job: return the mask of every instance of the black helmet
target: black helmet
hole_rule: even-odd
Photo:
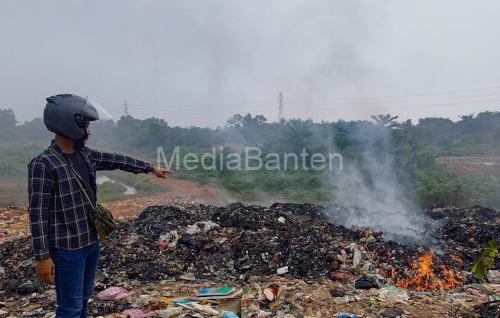
[[[88,122],[98,120],[99,118],[97,107],[91,103],[88,99],[76,95],[68,94],[61,94],[46,98],[47,102],[44,111],[44,123],[49,131],[59,134],[75,141],[85,139],[87,136],[86,126]]]

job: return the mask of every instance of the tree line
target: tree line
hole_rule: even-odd
[[[500,154],[500,112],[483,112],[475,115],[466,115],[455,121],[445,118],[424,118],[417,121],[398,121],[398,117],[388,114],[372,116],[372,120],[320,122],[301,119],[290,119],[279,122],[269,122],[263,115],[237,114],[229,118],[224,127],[211,128],[170,126],[166,120],[156,118],[138,119],[129,115],[123,116],[117,121],[101,121],[92,124],[92,146],[139,154],[153,160],[156,147],[161,146],[168,152],[178,145],[186,151],[203,152],[214,146],[223,146],[236,152],[245,146],[258,146],[265,153],[299,153],[305,150],[308,154],[317,153],[339,152],[344,156],[344,160],[357,167],[369,185],[375,181],[367,171],[368,164],[389,164],[396,175],[406,196],[424,208],[439,205],[454,205],[458,206],[480,204],[500,209],[500,185],[497,177],[459,176],[453,175],[435,162],[435,158],[441,156],[483,156]],[[221,185],[243,199],[253,200],[260,193],[272,194],[289,200],[324,202],[335,198],[335,186],[323,173],[315,171],[208,171],[197,170],[178,172],[179,177]],[[0,157],[0,176],[19,176],[24,174],[25,165],[31,156],[45,147],[50,137],[40,118],[18,124],[13,110],[0,110]]]

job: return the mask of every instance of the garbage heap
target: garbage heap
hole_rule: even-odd
[[[433,219],[437,225],[432,235],[439,238],[440,246],[445,253],[459,255],[465,263],[465,267],[468,269],[481,253],[488,241],[493,240],[500,244],[500,212],[479,206],[472,206],[474,207],[459,209],[444,209],[436,211],[427,211],[426,215]],[[500,268],[500,258],[497,258],[496,269]],[[456,258],[454,262],[460,262]]]
[[[424,245],[406,245],[384,240],[383,233],[364,229],[350,229],[330,223],[328,216],[332,209],[328,207],[306,204],[275,204],[269,207],[251,206],[236,203],[223,207],[196,205],[186,207],[178,206],[153,206],[146,209],[134,220],[119,225],[119,229],[103,244],[97,281],[107,286],[119,285],[124,281],[152,282],[171,279],[223,281],[244,281],[256,276],[278,275],[311,280],[324,278],[341,281],[344,273],[369,273],[380,281],[390,282],[407,289],[420,291],[438,289],[451,289],[473,279],[464,275],[489,240],[500,240],[500,213],[479,207],[465,209],[426,213],[434,225],[430,234],[442,246],[437,253]],[[29,293],[41,289],[34,276],[30,242],[27,237],[6,242],[0,246],[0,281],[3,291],[0,295],[0,300],[14,293]],[[373,280],[368,280],[367,284],[374,284]]]

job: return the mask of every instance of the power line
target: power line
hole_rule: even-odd
[[[262,105],[265,107],[254,107],[234,108],[218,109],[217,111],[213,111],[208,109],[195,110],[197,114],[203,114],[203,116],[220,116],[226,114],[229,116],[236,113],[265,113],[274,107],[275,107],[275,104],[269,104],[267,105]],[[190,109],[183,108],[179,109],[168,109],[162,108],[155,110],[149,108],[129,107],[129,109],[133,115],[139,116],[143,116],[145,114],[151,114],[147,116],[158,117],[168,117],[173,114],[178,114],[184,112],[190,113],[194,110]]]
[[[422,94],[401,95],[383,96],[364,97],[339,99],[321,102],[306,102],[294,100],[287,100],[287,105],[302,105],[310,107],[314,106],[345,105],[364,103],[371,100],[378,102],[385,102],[381,99],[412,97],[418,97],[442,95],[446,94],[464,92],[481,91],[495,89],[500,89],[500,85],[499,87],[494,87],[460,90],[438,92]],[[165,110],[169,109],[174,110],[179,110],[179,108],[205,108],[210,107],[211,109],[224,108],[227,106],[234,106],[232,107],[243,106],[249,109],[255,106],[272,106],[272,99],[258,99],[256,100],[242,101],[229,103],[229,102],[220,103],[180,104],[152,105],[129,105],[126,100],[123,105],[124,113],[128,112],[129,114],[131,109]],[[495,93],[468,95],[469,96],[457,96],[457,98],[470,98],[500,95],[500,91]],[[278,108],[284,108],[284,97],[281,91],[278,100]],[[283,117],[282,110],[278,110],[279,118]]]
[[[412,101],[419,101],[417,100],[408,99],[407,101],[402,101],[380,100],[371,100],[366,99],[366,100],[341,101],[335,101],[315,103],[297,102],[292,102],[287,104],[292,105],[298,105],[319,106],[326,106],[334,104],[337,105],[355,105],[360,104],[365,105],[368,103],[402,103]],[[494,96],[499,96],[500,92],[496,93],[486,94],[481,94],[461,96],[450,96],[450,98],[462,98],[460,99],[471,98],[483,97]],[[431,98],[433,99],[419,100],[422,102],[431,102],[435,101],[438,102],[443,99],[439,99]]]
[[[188,108],[197,107],[201,108],[208,107],[233,106],[252,104],[272,103],[274,99],[258,99],[260,100],[241,101],[237,101],[229,103],[230,102],[216,103],[210,103],[202,104],[204,103],[196,104],[166,104],[161,106],[159,105],[130,105],[136,107],[155,108],[168,108],[172,107],[179,108]]]
[[[334,99],[329,102],[323,102],[326,103],[334,103],[340,101],[360,101],[374,99],[385,99],[398,98],[419,97],[432,96],[443,95],[472,92],[481,91],[500,89],[500,86],[493,86],[491,87],[455,90],[433,92],[412,94],[400,95],[363,96],[361,97],[342,97]],[[500,93],[492,93],[494,94],[475,95],[477,96],[481,96],[496,95]]]
[[[201,112],[226,111],[232,111],[239,110],[243,111],[247,110],[251,111],[252,110],[269,110],[275,107],[275,104],[268,103],[270,104],[253,105],[249,106],[245,106],[239,105],[241,107],[209,108],[205,107],[201,108],[170,108],[158,106],[159,107],[145,106],[135,106],[129,107],[129,110],[134,111],[138,111],[173,112],[183,111],[188,112],[192,111]]]
[[[314,105],[306,104],[302,105],[303,107],[307,107],[315,109],[328,110],[348,109],[357,110],[371,110],[391,108],[399,109],[414,108],[420,108],[440,106],[451,106],[469,104],[492,103],[500,103],[500,99],[493,99],[491,100],[465,101],[458,101],[446,103],[425,104],[405,105],[383,105],[385,106],[376,105],[373,107],[351,107],[347,106],[341,107],[337,104],[331,104],[332,107],[314,107]]]
[[[287,99],[287,104],[293,106],[299,106],[317,109],[321,109],[332,110],[332,107],[337,108],[360,110],[363,109],[397,109],[426,107],[445,106],[469,104],[474,104],[494,102],[499,102],[500,100],[496,99],[488,100],[469,100],[427,104],[403,105],[373,105],[373,107],[367,107],[366,103],[370,102],[383,103],[390,103],[390,101],[385,101],[382,99],[434,96],[469,92],[490,91],[488,90],[500,89],[500,86],[491,86],[493,87],[478,88],[435,92],[416,94],[378,96],[351,98],[347,98],[318,103],[300,102],[289,102]],[[146,111],[151,111],[158,113],[176,111],[190,111],[197,107],[197,111],[210,112],[213,110],[222,110],[226,112],[239,112],[270,111],[276,104],[272,104],[272,99],[257,99],[248,101],[196,104],[180,104],[158,105],[129,105],[126,99],[122,105],[124,115],[130,115],[131,111],[135,113]],[[278,116],[279,120],[284,119],[284,95],[281,91],[278,96]],[[464,96],[457,96],[453,98],[470,98],[500,95],[500,91],[495,93],[479,94]],[[355,106],[362,103],[365,107],[360,108]],[[318,106],[328,106],[326,107],[316,107]],[[228,109],[227,110],[227,106],[232,106]],[[401,103],[401,100],[396,103]]]
[[[440,103],[405,105],[374,105],[370,106],[365,104],[364,107],[358,107],[354,104],[346,103],[313,104],[306,103],[302,104],[289,104],[292,106],[300,106],[312,109],[321,109],[325,110],[342,109],[362,109],[393,108],[397,109],[426,107],[443,106],[469,104],[475,104],[496,102],[500,102],[500,99],[489,99],[487,100],[467,100],[459,101],[461,100]],[[253,105],[249,107],[236,108],[218,109],[223,111],[230,112],[239,111],[248,112],[264,110],[270,111],[274,105],[272,104],[263,104],[261,105]],[[174,111],[190,111],[193,109],[168,109],[164,107],[157,108],[138,106],[129,107],[129,110],[136,111],[153,111],[156,113],[162,113]],[[284,98],[278,102],[280,119],[282,117],[282,108],[284,105]],[[202,109],[203,111],[212,112],[212,109]],[[297,109],[296,107],[292,107],[292,109]],[[324,107],[316,107],[318,106],[326,106]]]

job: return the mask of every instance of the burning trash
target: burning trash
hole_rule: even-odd
[[[438,265],[433,262],[434,256],[433,254],[426,254],[419,257],[418,261],[413,263],[410,270],[403,273],[399,272],[397,269],[393,269],[391,276],[393,283],[401,288],[418,291],[437,290],[447,290],[456,288],[465,282],[465,278],[460,270],[452,269],[448,268],[445,264]]]

